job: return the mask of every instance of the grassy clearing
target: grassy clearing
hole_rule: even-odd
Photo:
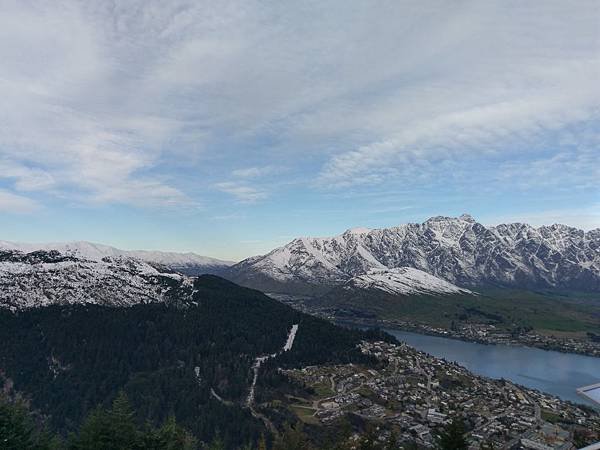
[[[290,405],[290,408],[301,421],[305,423],[315,425],[319,425],[319,420],[312,415],[317,411],[315,409],[302,405]]]
[[[324,383],[320,383],[313,386],[312,386],[315,391],[317,396],[320,398],[326,398],[334,395],[335,394],[331,389],[330,385],[322,384]]]

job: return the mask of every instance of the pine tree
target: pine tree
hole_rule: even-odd
[[[196,439],[185,429],[178,425],[174,416],[170,416],[161,427],[157,429],[153,428],[149,423],[146,429],[141,438],[142,446],[145,450],[192,450],[196,448]]]
[[[447,425],[438,437],[438,448],[441,450],[467,450],[468,446],[465,436],[465,426],[463,420],[458,418],[455,419]]]
[[[8,450],[49,450],[58,449],[61,444],[57,437],[52,437],[50,433],[37,428],[26,407],[22,403],[12,404],[0,397],[0,448]]]
[[[99,450],[135,449],[140,447],[140,434],[135,425],[133,418],[133,412],[126,396],[121,391],[113,402],[112,407],[108,412],[100,408],[92,412],[84,422],[79,431],[79,435],[73,439],[70,446],[72,449]]]
[[[109,413],[110,425],[115,435],[115,441],[127,447],[131,448],[135,446],[138,438],[138,431],[134,421],[134,413],[127,397],[123,391],[121,390],[113,402],[112,407]]]
[[[217,435],[212,441],[210,445],[208,446],[207,450],[225,450],[225,446],[223,441],[219,435]]]

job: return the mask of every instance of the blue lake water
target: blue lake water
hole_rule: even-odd
[[[592,404],[577,394],[575,389],[600,382],[600,358],[544,350],[533,348],[502,345],[485,345],[441,337],[424,335],[396,330],[384,330],[400,340],[417,349],[448,361],[454,361],[467,368],[473,373],[493,378],[503,378],[527,387],[550,393],[564,399],[579,403]]]

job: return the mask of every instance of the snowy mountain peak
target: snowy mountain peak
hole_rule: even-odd
[[[345,231],[344,234],[351,234],[360,235],[368,233],[373,230],[363,227],[354,227],[356,228],[351,228]]]

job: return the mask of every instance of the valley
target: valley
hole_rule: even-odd
[[[595,356],[600,356],[600,343],[597,336],[600,332],[600,302],[594,297],[585,294],[580,298],[575,298],[526,292],[515,292],[511,298],[497,297],[492,294],[475,296],[393,296],[370,293],[358,293],[338,295],[334,291],[322,297],[269,294],[275,298],[299,310],[336,322],[362,326],[389,328],[447,337],[488,344],[504,344],[530,346],[545,349]]]
[[[294,441],[309,449],[397,448],[430,448],[455,420],[464,424],[464,435],[473,449],[509,448],[531,442],[556,449],[600,440],[600,414],[553,386],[531,382],[499,372],[489,373],[465,359],[464,367],[451,361],[450,343],[434,356],[406,345],[410,338],[399,330],[498,346],[489,352],[503,359],[503,349],[521,346],[600,357],[600,302],[595,282],[598,276],[597,235],[558,226],[538,229],[516,224],[487,229],[468,216],[456,218],[437,218],[388,230],[354,229],[332,239],[299,239],[270,253],[233,264],[195,255],[121,250],[91,243],[0,245],[0,320],[0,401],[12,403],[23,401],[68,446],[97,410],[126,397],[136,411],[134,420],[160,426],[173,417],[203,450],[218,442],[224,449],[265,448],[288,450]],[[209,274],[189,276],[197,271],[208,273],[218,270],[225,278]],[[497,254],[499,242],[512,247]],[[274,288],[266,295],[252,287]],[[501,265],[507,276],[499,280]]]

